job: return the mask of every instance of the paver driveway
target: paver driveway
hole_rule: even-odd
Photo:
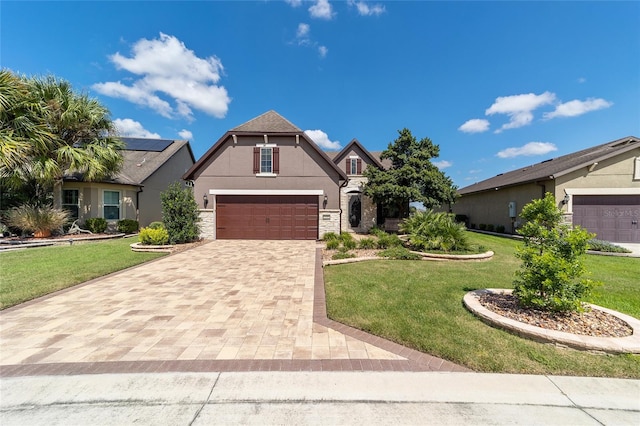
[[[312,241],[257,241],[219,240],[96,280],[53,296],[0,312],[0,366],[34,364],[79,363],[179,360],[407,360],[399,350],[392,352],[314,322],[314,279],[316,263],[316,243]]]

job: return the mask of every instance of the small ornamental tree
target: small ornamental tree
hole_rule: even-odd
[[[182,187],[178,181],[169,186],[167,190],[161,193],[161,198],[163,221],[165,227],[169,235],[169,244],[189,243],[198,240],[200,232],[198,222],[200,221],[198,205],[194,198],[191,190]]]
[[[562,213],[555,203],[555,197],[548,192],[543,199],[535,200],[524,206],[521,216],[526,222],[518,232],[524,237],[524,246],[518,249],[516,256],[523,261],[520,270],[516,272],[513,294],[517,297],[521,306],[559,312],[580,311],[582,307],[581,300],[588,297],[592,288],[596,283],[589,279],[579,277],[586,273],[581,257],[586,252],[588,240],[594,235],[579,227],[572,228],[561,224]]]

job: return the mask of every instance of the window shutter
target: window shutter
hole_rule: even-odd
[[[272,159],[273,163],[272,165],[273,173],[278,174],[279,174],[280,170],[279,169],[279,147],[275,147],[272,149],[273,157]]]
[[[346,172],[349,176],[351,173],[351,162],[350,158],[347,158],[346,161]]]
[[[253,150],[253,173],[256,174],[260,172],[260,148],[258,147],[254,147]]]
[[[357,160],[357,174],[360,175],[362,174],[362,161],[359,157]]]

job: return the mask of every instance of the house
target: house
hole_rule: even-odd
[[[563,212],[566,223],[578,225],[596,234],[599,239],[615,242],[640,243],[640,139],[630,136],[505,173],[458,190],[460,197],[452,207],[454,213],[467,216],[468,225],[477,227],[483,225],[503,226],[507,232],[513,233],[521,223],[520,214],[523,206],[534,199],[542,198],[547,191],[553,194]]]
[[[381,167],[380,162],[355,140],[339,153],[326,154],[299,128],[274,111],[270,111],[226,132],[193,166],[182,178],[193,182],[195,196],[201,207],[201,231],[203,237],[217,239],[318,239],[328,232],[355,231],[362,232],[376,223],[376,208],[361,194],[362,170],[371,165]]]
[[[80,223],[89,218],[101,217],[106,219],[112,228],[119,219],[131,219],[138,220],[141,227],[149,225],[153,221],[162,221],[160,194],[173,182],[181,182],[181,176],[194,164],[195,159],[188,141],[180,140],[129,138],[121,138],[127,147],[123,152],[124,162],[121,171],[111,178],[96,182],[85,182],[80,174],[64,175],[61,191],[56,193],[55,205],[70,211],[73,219],[79,219]]]

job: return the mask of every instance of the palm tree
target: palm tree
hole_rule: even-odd
[[[0,117],[2,121],[0,139],[0,177],[5,185],[14,187],[30,183],[35,184],[37,198],[44,192],[50,192],[52,188],[60,188],[64,174],[80,173],[86,181],[101,180],[118,171],[122,164],[121,150],[125,147],[118,137],[107,108],[87,95],[74,92],[69,82],[51,76],[26,78],[16,76],[4,69],[0,75]]]

